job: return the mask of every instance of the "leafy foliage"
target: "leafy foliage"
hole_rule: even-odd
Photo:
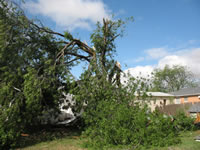
[[[92,63],[90,63],[90,69],[85,71],[82,75],[77,87],[70,90],[76,100],[76,105],[74,108],[74,112],[83,112],[83,119],[85,123],[85,132],[82,134],[87,136],[88,140],[85,146],[95,149],[107,149],[108,147],[119,146],[128,146],[137,148],[139,146],[160,146],[171,145],[180,142],[178,136],[178,130],[176,130],[175,125],[171,122],[171,118],[166,117],[156,112],[152,114],[144,103],[137,103],[135,95],[137,92],[143,98],[145,98],[147,85],[142,84],[146,82],[139,81],[134,78],[130,78],[126,85],[119,84],[119,82],[113,82],[113,77],[119,75],[117,71],[112,73],[112,66],[114,62],[113,57],[113,53],[115,50],[115,45],[113,40],[111,40],[114,35],[117,35],[117,30],[120,26],[116,23],[114,28],[109,28],[111,29],[107,34],[106,28],[113,25],[112,22],[107,22],[106,26],[102,26],[97,23],[97,29],[91,37],[97,55]]]
[[[138,87],[137,83],[134,79],[128,80],[130,86],[118,86],[110,84],[106,79],[100,79],[93,77],[86,81],[81,82],[78,88],[76,95],[77,102],[78,102],[84,99],[87,104],[84,109],[83,117],[86,126],[84,134],[82,135],[87,136],[88,140],[84,146],[89,147],[95,149],[106,149],[109,147],[121,146],[130,147],[135,147],[143,146],[147,147],[152,146],[162,146],[171,145],[180,142],[178,135],[178,130],[176,130],[175,125],[172,121],[170,117],[165,117],[161,114],[157,112],[151,113],[147,106],[144,104],[139,104],[136,100],[135,91]]]
[[[38,124],[39,122],[38,118],[41,114],[41,112],[49,108],[57,108],[59,101],[60,93],[57,89],[62,83],[68,75],[69,66],[60,64],[55,64],[56,55],[62,45],[57,43],[56,38],[49,34],[40,31],[34,23],[27,19],[19,8],[12,3],[2,0],[0,0],[0,30],[2,31],[0,37],[0,109],[1,118],[0,121],[0,149],[8,149],[16,144],[21,133],[26,131],[29,126]],[[64,59],[68,59],[68,57],[64,57]]]
[[[141,93],[144,99],[147,86],[142,82],[132,78],[128,81],[126,85],[122,85],[120,81],[121,71],[120,66],[117,66],[113,56],[116,50],[114,41],[117,37],[123,35],[119,29],[123,27],[125,23],[121,20],[113,21],[103,19],[103,26],[98,22],[97,28],[91,36],[92,48],[74,37],[66,31],[64,35],[52,31],[47,28],[41,28],[36,24],[28,19],[18,7],[4,0],[0,0],[0,31],[3,31],[0,35],[0,113],[0,149],[8,149],[14,147],[17,143],[22,132],[25,132],[29,126],[38,125],[40,115],[49,108],[57,108],[59,103],[60,93],[58,87],[65,85],[65,89],[70,90],[76,100],[76,105],[71,106],[76,114],[83,113],[82,117],[84,121],[86,129],[84,134],[88,136],[88,144],[93,148],[105,148],[116,145],[125,145],[138,147],[138,145],[149,146],[159,146],[170,145],[179,142],[177,135],[179,130],[177,130],[169,117],[166,117],[156,112],[152,114],[144,103],[141,104],[135,101],[135,92]],[[85,60],[89,63],[89,67],[82,75],[80,81],[70,82],[69,70],[77,60]],[[62,41],[56,38],[58,35],[62,37]]]
[[[189,71],[188,71],[186,67],[182,66],[174,65],[176,66],[170,67],[167,65],[163,68],[165,69],[155,69],[153,73],[153,90],[155,91],[172,92],[177,91],[183,88],[188,87],[195,86],[195,82],[194,82],[192,73]]]
[[[195,129],[196,128],[194,124],[194,121],[195,119],[188,116],[187,117],[184,111],[179,111],[175,117],[175,120],[174,121],[176,125],[176,128],[181,131],[191,131]]]

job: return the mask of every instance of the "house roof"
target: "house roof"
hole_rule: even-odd
[[[200,87],[197,87],[193,88],[185,88],[175,92],[171,93],[172,95],[177,96],[185,96],[196,95],[200,95]]]
[[[174,95],[166,93],[160,92],[147,92],[148,97],[149,96],[153,96],[158,97],[156,96],[161,97],[170,97]]]
[[[196,113],[200,112],[200,103],[195,103],[197,104],[193,104],[188,111],[191,113],[194,112],[192,113]]]

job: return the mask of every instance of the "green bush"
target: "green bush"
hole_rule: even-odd
[[[195,129],[194,121],[194,118],[192,118],[186,115],[184,111],[179,111],[175,117],[174,118],[174,123],[176,124],[176,128],[181,131],[187,131],[185,130],[190,131]]]
[[[144,142],[144,145],[148,147],[149,145],[152,146],[161,146],[159,147],[165,146],[172,145],[180,142],[180,140],[178,136],[179,135],[179,131],[177,130],[175,125],[177,125],[172,122],[172,119],[168,116],[163,115],[158,112],[154,112],[150,114],[150,121],[148,127],[145,129],[143,130],[146,130],[145,134],[146,138]]]
[[[106,149],[107,147],[120,146],[127,146],[134,147],[143,146],[147,147],[152,146],[165,146],[172,145],[179,142],[178,133],[174,125],[169,117],[165,118],[162,114],[148,113],[146,108],[141,109],[137,106],[131,107],[124,104],[117,104],[114,102],[103,102],[97,106],[97,110],[96,115],[94,118],[96,120],[96,124],[93,124],[87,128],[84,134],[88,136],[87,146],[96,149]]]
[[[105,78],[100,79],[95,77],[88,78],[82,81],[78,88],[76,95],[76,99],[82,106],[81,100],[87,102],[87,106],[84,109],[83,118],[85,122],[86,126],[83,136],[86,136],[88,140],[84,145],[87,147],[94,149],[106,149],[110,147],[133,147],[135,148],[139,146],[149,147],[154,146],[163,146],[172,145],[180,142],[178,135],[178,130],[176,130],[175,125],[171,120],[171,118],[157,112],[151,113],[146,105],[141,105],[135,101],[135,96],[134,92],[138,85],[131,81],[127,82],[131,85],[125,86],[118,86],[110,84]],[[139,87],[144,91],[143,87]]]

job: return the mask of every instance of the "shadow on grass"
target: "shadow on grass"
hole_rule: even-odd
[[[63,126],[53,126],[45,125],[47,126],[31,127],[28,132],[28,133],[25,134],[25,136],[21,136],[21,138],[17,147],[16,148],[18,149],[23,148],[37,144],[43,142],[51,141],[56,139],[60,139],[68,137],[71,138],[79,138],[79,137],[81,134],[82,130],[76,127],[67,126],[69,127]]]

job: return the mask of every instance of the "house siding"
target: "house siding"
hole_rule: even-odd
[[[153,112],[155,110],[156,108],[157,107],[163,107],[167,105],[171,104],[174,102],[168,97],[157,97],[153,100],[150,100],[149,105],[149,106]]]
[[[200,95],[195,95],[197,96],[186,96],[180,97],[181,104],[186,103],[193,103],[200,102],[200,98],[197,97]],[[187,102],[186,99],[185,98],[187,98]]]
[[[164,107],[166,105],[173,104],[173,97],[165,97],[154,96],[150,97],[145,100],[143,100],[139,99],[134,102],[139,102],[141,104],[145,102],[147,105],[148,103],[148,105],[152,112],[157,108],[155,107]]]

